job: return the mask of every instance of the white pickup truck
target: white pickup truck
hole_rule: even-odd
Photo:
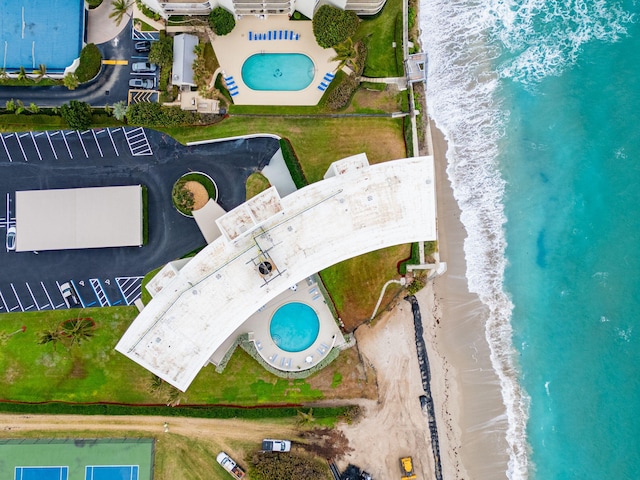
[[[243,479],[245,476],[245,472],[242,468],[238,466],[236,462],[224,452],[220,452],[216,457],[217,462],[235,478],[239,480]]]
[[[262,442],[262,451],[275,452],[289,452],[291,448],[291,441],[287,440],[265,439]]]

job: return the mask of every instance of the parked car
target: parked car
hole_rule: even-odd
[[[134,62],[136,63],[132,63],[132,68],[133,72],[140,73],[151,73],[156,72],[157,68],[157,65],[147,62]]]
[[[277,452],[289,452],[291,449],[291,441],[287,440],[265,439],[262,442],[262,451]]]
[[[8,228],[6,236],[6,248],[8,251],[12,251],[16,249],[16,235],[17,231],[15,226],[12,226]]]
[[[151,89],[154,87],[154,83],[153,79],[149,78],[142,79],[136,78],[130,79],[129,86],[131,88],[136,88]]]
[[[69,282],[65,282],[59,287],[64,301],[68,308],[77,308],[81,306],[79,299],[73,287]]]
[[[141,52],[141,53],[145,52],[149,52],[151,44],[150,41],[139,41],[134,44],[134,48],[137,52]]]

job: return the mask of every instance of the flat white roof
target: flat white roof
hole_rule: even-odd
[[[349,258],[393,245],[436,239],[435,185],[432,156],[386,162],[362,168],[352,169],[305,187],[280,199],[281,212],[267,220],[248,235],[242,235],[230,242],[224,235],[211,243],[182,268],[177,276],[160,291],[138,316],[116,346],[117,350],[184,392],[213,354],[240,325],[262,306],[294,284],[319,271]],[[258,265],[267,261],[273,266],[272,274],[265,277],[258,272]]]
[[[16,246],[18,251],[35,251],[131,246],[140,246],[143,242],[142,186],[138,185],[126,186],[26,191],[16,191]]]

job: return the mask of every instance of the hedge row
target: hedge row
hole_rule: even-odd
[[[174,407],[160,406],[137,406],[106,404],[82,404],[60,403],[55,402],[35,404],[29,403],[8,403],[0,402],[0,411],[14,413],[47,414],[100,415],[136,415],[176,417],[213,418],[240,418],[245,419],[268,418],[284,418],[295,417],[302,406],[270,407],[252,407],[246,408],[223,406],[178,406]],[[351,406],[341,407],[314,407],[313,412],[314,418],[337,418],[349,413]]]
[[[403,43],[403,13],[398,13],[396,17],[395,28],[395,41],[397,46],[395,49],[396,62],[397,76],[401,77],[405,75],[404,60],[404,52],[402,47]]]
[[[285,138],[281,138],[279,142],[285,163],[291,175],[295,185],[299,189],[309,184],[302,169],[298,158],[289,140]]]
[[[102,60],[102,56],[100,51],[96,45],[92,43],[89,43],[83,48],[80,54],[80,58],[78,67],[75,72],[79,82],[81,83],[86,82],[94,78],[100,71]]]

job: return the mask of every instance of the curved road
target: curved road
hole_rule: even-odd
[[[103,65],[102,71],[97,78],[71,91],[63,86],[30,87],[0,86],[0,105],[4,105],[10,99],[21,100],[27,105],[33,102],[40,107],[50,107],[59,106],[73,100],[86,102],[95,107],[99,107],[127,99],[128,93],[128,81],[130,74],[130,65]],[[115,59],[131,61],[131,56],[135,54],[131,37],[131,19],[126,26],[113,40],[98,45],[104,59]]]

